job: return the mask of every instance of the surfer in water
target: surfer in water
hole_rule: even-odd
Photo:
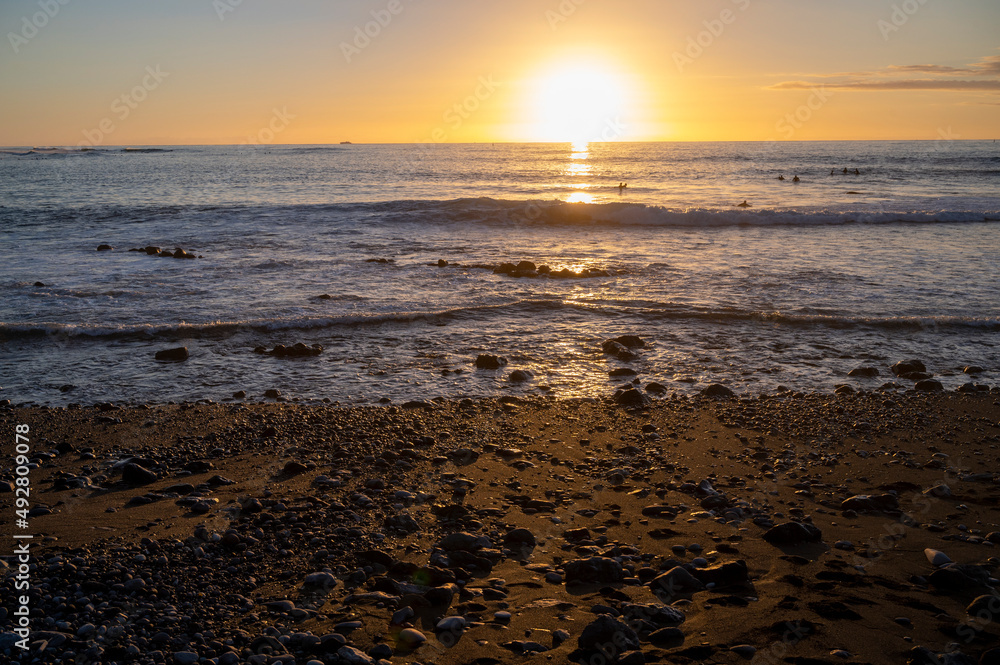
[[[624,182],[620,182],[618,186],[619,192],[621,193],[624,189],[628,187],[628,184]]]
[[[777,180],[782,181],[786,180],[785,179],[783,175],[779,175],[777,178]]]
[[[737,203],[737,207],[746,208],[751,207],[751,203],[750,205],[745,199],[742,203],[738,204]]]
[[[793,177],[793,182],[800,182],[800,179],[797,175]]]

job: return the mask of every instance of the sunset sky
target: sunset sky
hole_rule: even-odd
[[[993,0],[841,0],[835,3],[794,0],[504,0],[398,0],[340,1],[190,0],[139,3],[134,0],[7,0],[0,5],[0,76],[5,90],[0,107],[0,146],[278,143],[623,140],[752,140],[997,138],[1000,133],[1000,3]]]

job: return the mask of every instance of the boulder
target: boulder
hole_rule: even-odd
[[[730,398],[735,397],[735,393],[732,390],[725,386],[720,384],[711,384],[702,390],[700,394],[707,397],[722,398]]]
[[[822,536],[820,529],[810,524],[787,522],[773,527],[763,534],[763,539],[771,544],[781,546],[790,546],[821,542]]]
[[[598,584],[603,585],[621,583],[624,579],[624,571],[621,563],[612,558],[595,556],[589,558],[572,560],[564,564],[565,578],[567,584],[575,583]]]
[[[159,478],[155,473],[138,464],[132,463],[127,463],[122,470],[122,480],[126,483],[133,486],[145,485],[155,481]]]
[[[679,594],[684,594],[702,591],[706,586],[683,566],[675,566],[666,572],[653,579],[650,585],[652,592],[666,602],[672,600]]]
[[[177,362],[187,360],[189,357],[189,353],[187,347],[176,347],[178,348],[167,349],[156,352],[154,356],[155,360],[173,362]]]
[[[848,372],[849,377],[869,378],[878,376],[879,372],[877,368],[873,367],[858,367]]]
[[[739,560],[709,567],[696,569],[692,572],[693,578],[706,585],[713,584],[715,589],[736,586],[743,586],[749,584],[748,567],[745,561]]]
[[[649,403],[649,398],[636,388],[619,389],[613,396],[613,400],[619,405],[627,407],[637,407],[644,406]]]
[[[640,649],[640,642],[638,636],[629,626],[613,618],[609,615],[600,615],[597,619],[586,626],[581,633],[578,639],[578,646],[580,650],[589,651],[604,651],[618,653],[629,650]],[[579,661],[571,654],[570,659]]]
[[[840,510],[854,510],[858,512],[890,512],[899,510],[899,502],[897,497],[892,494],[877,495],[879,496],[863,495],[855,495],[844,500],[841,504]]]
[[[902,360],[894,364],[891,369],[894,375],[899,376],[910,373],[917,372],[927,372],[926,368],[923,362],[913,359]]]
[[[475,364],[477,369],[495,370],[507,364],[507,360],[496,355],[488,354],[478,354]]]

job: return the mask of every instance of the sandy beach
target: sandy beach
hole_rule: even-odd
[[[281,403],[193,403],[128,407],[103,404],[70,408],[5,408],[0,414],[5,432],[27,423],[31,434],[31,638],[30,662],[175,663],[618,663],[995,663],[997,595],[1000,406],[995,389],[974,394],[880,391],[833,395],[790,393],[724,399],[673,397],[629,410],[609,400],[503,399],[417,402],[399,406],[348,408]],[[14,475],[5,463],[0,501],[5,521],[14,511]],[[4,556],[5,595],[14,595],[16,556]],[[0,635],[2,651],[20,658],[10,632]],[[3,624],[14,625],[5,606]]]

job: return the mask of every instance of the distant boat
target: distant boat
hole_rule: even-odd
[[[352,142],[348,141],[342,141],[341,140],[340,145],[352,145]]]

